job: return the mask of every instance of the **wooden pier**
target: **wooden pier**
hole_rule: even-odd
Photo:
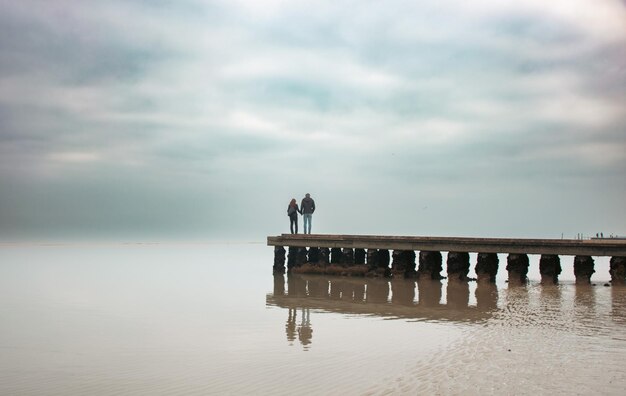
[[[402,274],[406,277],[418,277],[427,275],[434,279],[441,278],[439,274],[442,269],[441,252],[448,252],[447,259],[448,278],[465,280],[469,271],[469,253],[478,253],[476,272],[479,279],[488,279],[493,282],[498,268],[498,254],[507,254],[507,268],[510,280],[525,281],[528,265],[528,254],[541,255],[540,270],[544,282],[556,282],[561,269],[559,255],[574,256],[574,270],[578,283],[589,283],[594,264],[592,256],[611,256],[611,279],[614,284],[626,282],[626,240],[609,238],[585,240],[559,239],[482,238],[450,237],[301,234],[283,234],[279,236],[267,236],[267,245],[275,247],[274,273],[284,273],[285,247],[288,247],[288,271],[306,264],[313,265],[315,270],[333,265],[345,268],[361,266],[362,272],[387,276]],[[415,259],[419,257],[419,267],[416,271]]]

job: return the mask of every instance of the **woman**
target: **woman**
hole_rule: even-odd
[[[300,209],[299,209],[295,199],[296,198],[292,199],[288,206],[287,213],[290,219],[290,229],[292,234],[297,234],[298,232],[298,216],[297,218],[298,213],[302,214],[301,213]],[[295,233],[294,230],[294,224],[295,226]]]

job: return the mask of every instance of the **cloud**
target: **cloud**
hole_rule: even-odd
[[[139,203],[152,194],[162,194],[151,209],[166,212],[174,199],[189,204],[173,205],[179,218],[193,219],[192,209],[215,214],[197,221],[196,228],[238,227],[247,222],[220,216],[232,205],[247,206],[249,194],[261,195],[261,209],[297,189],[317,190],[332,203],[340,206],[339,196],[367,195],[353,210],[368,211],[367,201],[382,203],[390,194],[403,196],[402,200],[443,199],[449,208],[463,208],[463,197],[453,193],[459,188],[496,205],[499,186],[516,202],[514,183],[545,192],[557,179],[566,184],[559,196],[579,194],[578,203],[590,189],[626,198],[616,186],[626,173],[624,126],[626,122],[626,57],[621,50],[626,42],[626,8],[622,1],[494,1],[335,1],[183,1],[174,3],[145,1],[74,2],[65,0],[0,2],[0,165],[0,182],[15,189],[11,194],[0,192],[1,213],[12,213],[12,224],[37,224],[37,218],[29,218],[29,208],[44,204],[36,196],[50,195],[58,210],[72,218],[68,228],[95,221],[87,209],[75,213],[63,200],[81,199],[99,201],[87,191],[112,189],[106,212],[144,213],[138,222],[149,228],[150,214]],[[160,227],[175,221],[175,215],[164,215]],[[489,219],[489,204],[478,205]],[[620,223],[607,214],[601,221]],[[532,213],[531,204],[518,206]],[[100,179],[101,188],[89,178]]]

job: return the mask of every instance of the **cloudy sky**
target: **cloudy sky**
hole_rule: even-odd
[[[288,231],[287,202],[310,192],[319,207],[313,222],[314,232],[331,233],[473,236],[572,237],[579,233],[626,234],[626,4],[625,0],[458,0],[387,1],[107,0],[0,0],[0,239],[92,237],[127,240],[160,239],[262,238]]]

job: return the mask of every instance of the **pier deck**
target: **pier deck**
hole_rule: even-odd
[[[597,239],[585,240],[561,239],[488,238],[449,237],[403,236],[342,235],[319,234],[283,234],[279,236],[267,236],[267,246],[369,249],[406,250],[421,251],[436,251],[482,253],[537,254],[598,256],[626,256],[626,240],[620,239]]]

